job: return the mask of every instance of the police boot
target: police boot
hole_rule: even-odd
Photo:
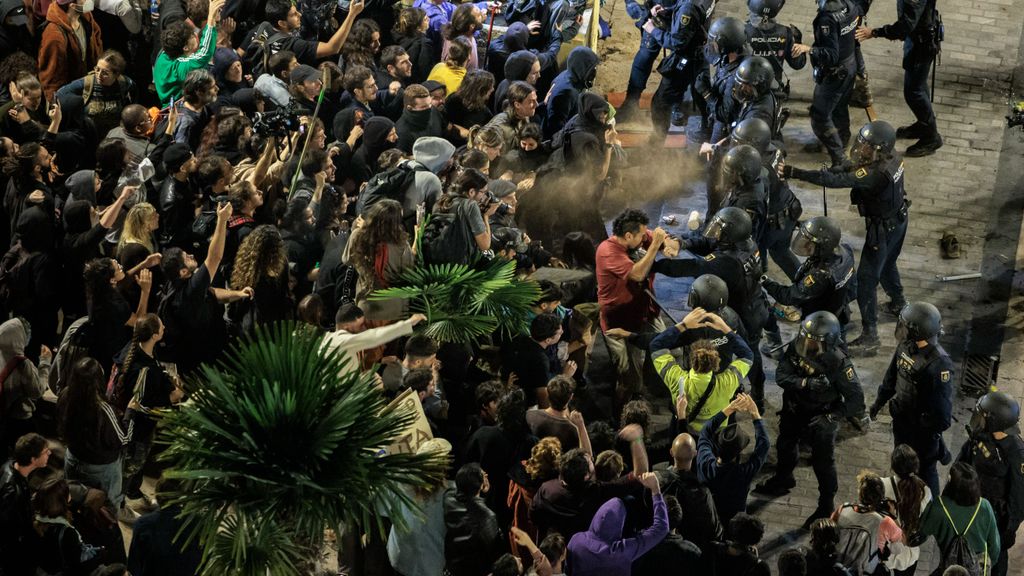
[[[906,157],[922,157],[934,154],[943,144],[943,140],[937,131],[933,131],[931,135],[920,139],[918,142],[908,147],[905,153]]]
[[[627,96],[627,98],[620,107],[616,110],[615,119],[617,124],[623,124],[634,121],[637,119],[636,117],[639,111],[639,98],[634,98]]]
[[[896,133],[897,139],[920,139],[925,137],[930,133],[930,129],[928,125],[920,122],[914,122],[913,124],[897,128]]]
[[[906,299],[902,298],[891,300],[881,306],[882,311],[890,315],[898,317],[900,313],[906,305]]]
[[[792,488],[796,486],[795,478],[791,475],[787,477],[781,477],[777,475],[773,475],[769,479],[758,484],[753,491],[759,494],[774,497],[782,496],[788,494]]]
[[[775,332],[765,331],[765,340],[760,344],[759,349],[760,353],[772,359],[777,361],[782,358],[784,345],[780,333],[777,329]]]
[[[832,507],[826,508],[820,503],[813,513],[806,519],[800,529],[807,531],[810,530],[812,524],[818,519],[830,517],[834,510]]]
[[[852,163],[845,153],[840,151],[836,153],[831,154],[831,161],[830,172],[837,173],[849,172],[853,167]]]
[[[880,345],[880,341],[877,334],[877,329],[873,327],[869,328],[865,327],[864,331],[860,336],[849,343],[848,348],[851,355],[861,357],[869,357],[877,355]]]
[[[824,148],[820,141],[815,140],[815,141],[805,144],[802,148],[803,152],[808,153],[818,153],[823,152]]]
[[[677,104],[672,107],[670,121],[673,126],[682,127],[686,127],[687,125],[689,116],[682,105]]]

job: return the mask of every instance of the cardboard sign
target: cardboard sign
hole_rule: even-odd
[[[417,393],[410,389],[407,389],[385,407],[384,412],[395,410],[403,411],[411,411],[416,414],[416,418],[409,427],[398,436],[393,443],[384,450],[388,454],[414,454],[421,443],[433,438],[428,420],[425,414]]]

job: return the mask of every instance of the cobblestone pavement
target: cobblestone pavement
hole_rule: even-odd
[[[1023,0],[991,0],[964,2],[939,2],[947,33],[935,83],[935,108],[945,145],[932,157],[906,160],[907,193],[913,202],[906,244],[899,264],[908,300],[930,300],[942,311],[946,333],[941,341],[960,367],[976,302],[993,278],[941,283],[935,276],[980,272],[987,240],[994,237],[990,224],[1000,210],[1016,211],[1014,220],[1019,228],[1022,138],[1019,132],[1006,133],[1003,119],[1014,70],[1019,65]],[[776,555],[794,543],[807,541],[799,526],[816,506],[817,485],[805,460],[797,471],[798,486],[788,496],[770,501],[751,495],[750,508],[769,526],[761,552],[774,565]],[[899,127],[914,120],[902,97],[901,44],[875,38],[863,46],[879,117]],[[838,502],[855,499],[855,475],[864,468],[886,474],[892,443],[890,418],[884,413],[866,436],[842,439],[836,454],[840,480]],[[817,166],[825,157],[801,153],[803,143],[813,141],[807,110],[813,85],[809,68],[791,73],[792,97],[789,106],[793,115],[784,131],[792,165]],[[999,386],[1019,398],[1024,397],[1024,342],[1019,329],[1021,317],[1020,277],[1015,279]],[[883,347],[878,357],[854,360],[869,404],[873,401],[893,350],[893,321],[883,317],[880,325]],[[846,191],[828,192],[829,214],[840,219],[845,240],[859,250],[863,243],[864,223],[850,208]],[[629,50],[613,50],[605,55],[607,70],[615,70],[616,78],[599,73],[599,85],[607,90],[624,91],[628,66],[636,39]],[[778,21],[798,25],[809,44],[815,3],[807,0],[788,2]],[[700,191],[648,208],[654,216],[685,213],[705,206]],[[974,399],[957,396],[954,427],[946,433],[946,442],[955,450],[964,442],[964,423]],[[805,217],[822,214],[822,191],[804,184],[794,186],[803,203]],[[659,278],[658,293],[671,309],[683,306],[686,286]],[[945,260],[940,257],[939,240],[945,230],[957,233],[964,254],[957,260]],[[895,21],[895,2],[874,2],[867,24],[877,26]],[[782,391],[769,383],[767,419],[774,442]],[[1010,249],[990,256],[1012,271],[1024,256],[1016,252],[1018,230],[1011,230]],[[616,35],[637,36],[620,3],[612,17]],[[745,4],[737,0],[720,3],[716,15],[746,16]],[[928,543],[917,573],[928,574],[936,562],[934,543]],[[1007,204],[993,199],[998,180],[1016,191]],[[1011,574],[1024,563],[1020,536],[1011,559]],[[850,110],[854,133],[866,117],[860,110]],[[647,89],[653,92],[659,79],[655,72]],[[766,364],[770,383],[775,364],[769,360]],[[900,150],[912,141],[900,141]],[[782,276],[773,264],[772,274]]]

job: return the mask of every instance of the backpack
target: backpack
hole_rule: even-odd
[[[90,345],[88,316],[78,319],[69,327],[55,355],[48,379],[49,387],[57,395],[66,385],[75,363],[89,355]]]
[[[968,543],[966,536],[979,512],[981,503],[980,499],[970,520],[967,525],[962,531],[958,531],[940,495],[937,500],[950,523],[955,535],[942,550],[941,560],[938,567],[932,574],[942,574],[948,566],[959,565],[966,569],[971,576],[980,576],[988,571],[987,569],[983,572],[977,558]],[[987,543],[986,545],[986,559],[987,555]]]
[[[372,176],[360,194],[356,206],[356,213],[361,214],[382,199],[392,199],[403,205],[406,193],[415,183],[416,172],[427,171],[427,168],[416,162],[402,162],[397,165],[385,171]]]
[[[269,58],[278,51],[285,49],[283,41],[289,38],[288,34],[277,31],[269,22],[263,22],[257,28],[247,49],[243,60],[246,70],[250,71],[254,78],[266,72],[269,67]]]
[[[460,217],[464,203],[458,201],[449,212],[435,212],[428,217],[422,228],[421,244],[424,260],[427,264],[469,264],[475,251],[476,246],[464,217]]]
[[[877,545],[879,528],[884,519],[883,515],[875,511],[859,512],[853,504],[846,503],[841,508],[837,524],[839,531],[839,542],[836,556],[837,560],[855,576],[860,576],[874,573],[880,561],[880,553]]]

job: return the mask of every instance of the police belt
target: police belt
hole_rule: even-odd
[[[850,67],[856,68],[855,56],[851,55],[834,66],[829,68],[823,68],[815,67],[813,70],[813,76],[816,83],[820,83],[826,80],[834,79],[844,80],[849,74]]]
[[[908,213],[908,209],[911,204],[911,199],[904,198],[902,205],[897,209],[886,215],[879,215],[865,214],[865,206],[858,203],[857,208],[860,215],[865,218],[869,226],[882,224],[886,229],[890,229],[907,220]]]
[[[802,213],[802,207],[794,194],[789,203],[783,209],[773,213],[768,214],[767,219],[767,225],[773,229],[780,230],[784,228],[786,223],[795,223],[799,218]]]

